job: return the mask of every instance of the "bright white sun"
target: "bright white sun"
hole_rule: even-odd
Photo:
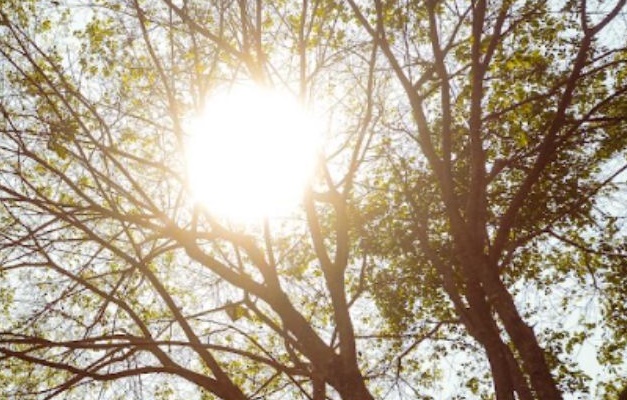
[[[249,84],[233,87],[209,98],[203,113],[196,118],[191,125],[186,147],[189,182],[196,201],[203,205],[213,214],[240,221],[248,221],[287,214],[295,208],[301,200],[304,189],[314,170],[318,147],[318,130],[315,122],[295,98],[289,94]]]

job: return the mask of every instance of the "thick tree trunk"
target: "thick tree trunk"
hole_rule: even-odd
[[[477,242],[463,234],[458,234],[457,236],[463,273],[470,284],[477,281],[480,288],[481,293],[474,293],[470,289],[466,295],[470,304],[480,304],[482,299],[487,299],[489,305],[486,310],[482,309],[478,310],[483,315],[489,315],[492,322],[496,324],[490,310],[495,310],[507,333],[511,339],[517,353],[522,361],[522,367],[529,379],[531,386],[536,397],[543,400],[561,400],[562,396],[559,391],[546,361],[544,351],[539,344],[533,330],[525,323],[520,315],[512,297],[502,281],[497,268],[489,263],[487,256],[483,255],[483,243]],[[494,346],[495,354],[487,356],[494,357],[503,352]],[[509,361],[508,369],[511,370],[511,363],[516,360],[513,356]],[[520,387],[522,378],[516,380]],[[487,346],[485,351],[489,351]]]
[[[356,365],[345,366],[341,364],[341,359],[338,357],[334,366],[333,366],[327,370],[326,378],[329,383],[340,395],[343,400],[374,400],[374,398],[366,386],[364,378],[361,374]]]
[[[468,312],[471,319],[467,324],[467,328],[469,332],[485,349],[490,366],[497,400],[514,400],[514,385],[509,371],[507,359],[503,351],[503,344],[498,331],[498,327],[492,317],[492,312],[488,303],[486,302],[485,295],[478,281],[471,277],[467,283],[467,290],[466,297],[470,306]]]
[[[529,376],[534,390],[539,398],[549,400],[561,400],[562,397],[553,378],[545,358],[544,351],[540,346],[535,335],[532,328],[527,325],[522,319],[514,303],[510,293],[506,290],[501,281],[497,278],[498,282],[492,281],[489,287],[490,296],[507,332],[514,344],[523,362],[525,370]]]
[[[507,333],[511,339],[523,363],[524,369],[529,378],[534,391],[537,397],[543,400],[561,400],[562,396],[557,387],[546,361],[544,351],[539,344],[532,328],[527,325],[520,315],[511,295],[503,283],[495,267],[493,268],[481,257],[482,261],[475,258],[480,270],[482,285],[492,306],[497,313]]]

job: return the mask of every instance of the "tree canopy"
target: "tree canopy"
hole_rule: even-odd
[[[242,399],[510,399],[615,398],[627,384],[627,253],[624,182],[627,168],[627,0],[603,1],[477,0],[469,1],[427,0],[93,0],[89,2],[4,0],[0,5],[0,389],[7,399],[85,398]],[[324,139],[315,173],[303,194],[302,205],[289,216],[239,224],[196,202],[190,191],[185,145],[191,119],[214,93],[240,81],[286,90],[324,120]],[[242,106],[241,119],[252,111]]]

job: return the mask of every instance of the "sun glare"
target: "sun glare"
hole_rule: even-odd
[[[289,94],[252,85],[241,85],[215,95],[208,99],[204,112],[192,122],[186,150],[189,181],[195,200],[206,207],[211,213],[239,221],[248,221],[266,217],[274,217],[289,214],[300,202],[304,189],[314,170],[318,147],[318,130],[314,119],[300,105],[299,101]]]

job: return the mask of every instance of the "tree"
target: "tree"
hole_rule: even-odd
[[[607,202],[620,192],[626,164],[627,49],[624,37],[605,41],[604,32],[625,14],[625,0],[610,5],[582,2],[505,1],[191,1],[94,0],[88,7],[57,2],[8,0],[0,6],[0,47],[3,93],[0,105],[1,289],[0,383],[9,398],[81,398],[90,390],[106,398],[200,396],[204,398],[436,398],[559,399],[569,394],[587,394],[590,381],[574,357],[595,331],[605,334],[598,361],[608,370],[604,395],[618,394],[627,339],[624,223],[618,209]],[[317,176],[305,193],[302,208],[293,218],[241,226],[214,215],[190,198],[184,161],[186,121],[216,87],[239,79],[292,89],[304,104],[327,108],[328,138]],[[601,316],[588,316],[580,307],[588,302]]]

